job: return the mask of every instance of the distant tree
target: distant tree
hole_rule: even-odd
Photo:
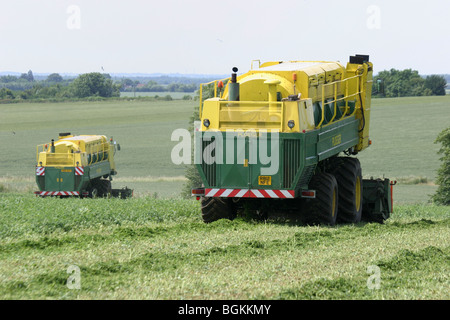
[[[0,89],[0,98],[3,99],[14,99],[15,97],[14,93],[9,89],[5,88],[1,88],[3,89]]]
[[[23,99],[30,99],[32,96],[31,92],[29,91],[31,90],[27,90],[23,91],[19,91],[16,96],[16,98]]]
[[[165,91],[165,87],[159,84],[155,81],[149,80],[144,89],[145,91],[154,92],[161,92]]]
[[[30,82],[34,81],[34,77],[32,71],[30,70],[26,73],[22,73],[20,77],[20,79],[22,79],[26,80]]]
[[[431,90],[432,94],[435,95],[445,95],[446,93],[445,88],[447,84],[447,83],[446,79],[442,76],[438,75],[430,75],[432,76],[427,76],[425,80],[425,88]]]
[[[107,78],[102,74],[97,72],[83,74],[76,78],[72,83],[73,93],[75,97],[82,98],[92,96],[111,97],[117,94],[118,88],[117,86],[113,86],[112,80]]]
[[[425,80],[419,75],[418,71],[410,69],[400,70],[392,69],[388,71],[386,70],[380,72],[377,76],[374,77],[373,95],[376,96],[394,97],[413,96],[430,95],[431,92],[425,88]],[[381,81],[384,92],[379,92],[380,82]]]
[[[448,127],[439,134],[434,143],[440,143],[442,148],[437,152],[443,156],[439,159],[443,162],[437,172],[437,178],[436,183],[439,185],[438,188],[433,196],[433,200],[438,204],[446,205],[450,205],[450,127]]]
[[[14,82],[18,81],[18,77],[10,75],[7,75],[0,77],[0,83],[7,83]]]
[[[63,77],[57,73],[53,73],[51,74],[47,77],[46,81],[51,82],[61,82],[63,81]]]
[[[34,77],[32,72],[30,69],[27,74],[28,75],[28,79],[30,82],[34,81]]]
[[[112,97],[120,97],[120,92],[122,85],[119,83],[114,83],[112,86]]]
[[[168,85],[167,86],[167,91],[172,92],[193,92],[196,90],[197,86],[194,84],[186,84],[176,83],[172,83]]]
[[[125,78],[121,80],[122,85],[127,86],[133,86],[134,83],[133,80],[132,80],[128,78]]]

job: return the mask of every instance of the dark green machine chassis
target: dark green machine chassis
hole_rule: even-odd
[[[392,209],[392,200],[390,194],[390,180],[363,180],[359,162],[355,157],[337,157],[340,153],[355,154],[354,147],[359,143],[359,121],[354,117],[348,117],[318,129],[302,133],[278,133],[278,170],[268,178],[261,174],[261,169],[271,167],[266,158],[263,164],[260,158],[260,146],[266,144],[265,153],[272,148],[271,133],[264,137],[255,133],[241,136],[241,142],[238,135],[229,132],[197,133],[202,135],[201,149],[202,153],[202,162],[196,165],[204,185],[195,192],[202,195],[202,214],[205,222],[209,222],[221,217],[230,218],[234,217],[236,208],[242,203],[254,205],[258,213],[267,212],[269,206],[280,208],[284,206],[290,209],[308,211],[315,207],[328,206],[328,216],[319,222],[333,225],[336,221],[336,209],[338,204],[332,195],[333,187],[323,185],[328,179],[331,184],[338,184],[342,188],[339,197],[340,216],[339,221],[348,222],[357,222],[362,219],[372,221],[382,222],[388,218]],[[251,195],[232,200],[223,196],[224,189],[228,190],[226,197],[234,198],[237,193],[231,193],[230,189],[253,190],[260,194],[262,190],[273,191],[288,191],[299,200],[303,197],[309,198],[299,202],[294,199],[256,199]],[[353,203],[345,204],[345,197],[352,198]],[[345,163],[343,170],[336,166],[340,163]],[[222,159],[216,149],[222,148]],[[208,196],[216,190],[220,190],[217,195]],[[303,195],[315,191],[312,197]],[[213,140],[216,140],[215,147],[210,147]],[[350,181],[345,170],[350,170]],[[260,181],[270,181],[267,185]],[[339,187],[336,192],[336,199],[339,192]],[[304,203],[306,210],[301,209]],[[318,199],[315,190],[319,192]],[[222,140],[221,145],[217,140]],[[210,197],[217,199],[212,201]]]
[[[308,184],[318,165],[321,161],[336,155],[353,147],[358,143],[358,120],[353,117],[350,117],[315,130],[304,133],[279,133],[279,149],[278,170],[276,174],[271,175],[271,185],[259,185],[259,178],[262,168],[271,167],[261,163],[260,159],[252,162],[250,151],[259,155],[261,143],[267,143],[267,150],[271,150],[271,133],[267,133],[267,139],[255,143],[255,138],[245,138],[245,151],[237,149],[237,137],[226,132],[215,133],[223,136],[223,158],[220,164],[217,160],[212,164],[208,164],[203,160],[201,164],[196,164],[205,188],[236,188],[277,189],[296,190],[296,197],[299,191],[308,189]],[[233,163],[227,163],[226,155],[233,151],[234,157]],[[227,150],[227,139],[234,139],[233,150]],[[212,141],[203,141],[202,149],[203,151]],[[245,159],[249,160],[246,164]]]
[[[36,176],[36,181],[40,191],[75,191],[80,192],[86,191],[91,181],[97,178],[101,178],[103,176],[109,176],[111,173],[109,162],[105,161],[106,162],[97,163],[93,165],[84,167],[84,175],[76,175],[74,167],[45,167],[45,175],[40,176]]]
[[[82,197],[103,196],[109,194],[114,197],[127,198],[132,196],[132,190],[127,188],[121,189],[111,189],[111,183],[109,178],[116,173],[110,169],[110,165],[108,161],[103,161],[92,165],[83,167],[83,175],[77,175],[74,167],[61,166],[55,167],[45,167],[45,175],[36,175],[36,182],[40,190],[34,194],[44,196],[78,196]]]

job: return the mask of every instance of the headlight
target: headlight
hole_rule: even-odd
[[[295,124],[294,120],[289,120],[288,122],[288,126],[291,130],[295,125]]]
[[[203,123],[205,127],[209,128],[208,127],[210,126],[210,122],[209,119],[204,119]]]

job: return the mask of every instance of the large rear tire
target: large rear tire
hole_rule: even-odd
[[[202,220],[206,223],[210,223],[216,221],[220,219],[228,219],[232,220],[236,217],[234,206],[231,199],[215,197],[203,197],[201,201]]]
[[[92,180],[91,181],[87,190],[89,193],[89,197],[92,198],[108,197],[111,193],[111,183],[109,180],[105,180],[98,178]]]
[[[332,174],[324,173],[320,173],[313,176],[308,187],[316,191],[316,197],[313,199],[308,199],[305,205],[306,223],[311,224],[321,224],[333,226],[336,225],[338,209],[338,201],[339,195],[337,182],[335,178]]]
[[[99,184],[97,180],[94,179],[90,181],[88,187],[87,186],[88,196],[90,198],[94,198],[94,199],[98,197],[99,196],[99,192],[98,187]]]
[[[345,157],[336,157],[333,162],[333,169],[332,171],[337,181],[339,189],[339,206],[338,208],[339,214],[338,218],[340,222],[349,223],[357,223],[361,221],[363,202],[363,186],[361,165],[357,158]]]

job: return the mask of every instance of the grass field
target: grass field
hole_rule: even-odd
[[[359,156],[365,177],[384,176],[399,180],[394,192],[394,214],[385,224],[369,223],[331,227],[305,226],[292,217],[272,217],[266,222],[257,222],[243,215],[232,221],[222,220],[207,225],[201,221],[199,202],[178,198],[184,179],[184,168],[170,163],[170,151],[176,143],[169,139],[175,128],[186,128],[196,102],[187,101],[58,103],[0,105],[0,299],[443,299],[449,299],[450,246],[450,208],[426,204],[436,188],[433,183],[440,163],[436,152],[439,147],[433,143],[438,133],[450,125],[450,97],[422,98],[374,99],[371,120],[371,138],[374,144]],[[117,187],[126,185],[136,190],[137,197],[128,200],[112,199],[68,199],[36,198],[30,192],[36,188],[34,181],[35,146],[57,137],[57,133],[66,131],[82,134],[105,134],[118,140],[122,147],[116,158],[119,174],[112,184]],[[79,289],[67,285],[74,267],[80,283]],[[374,270],[378,270],[379,287],[373,288]]]
[[[264,223],[240,217],[232,221],[222,220],[206,225],[200,220],[198,201],[175,199],[171,201],[147,197],[125,200],[109,199],[37,199],[28,194],[0,194],[0,297],[4,299],[445,299],[449,299],[450,249],[450,216],[448,208],[428,205],[406,205],[397,207],[394,217],[383,225],[375,223],[336,226],[332,228],[304,226],[288,218],[274,218]],[[71,270],[78,267],[78,289],[67,285]],[[370,278],[378,267],[379,287],[374,287]]]

